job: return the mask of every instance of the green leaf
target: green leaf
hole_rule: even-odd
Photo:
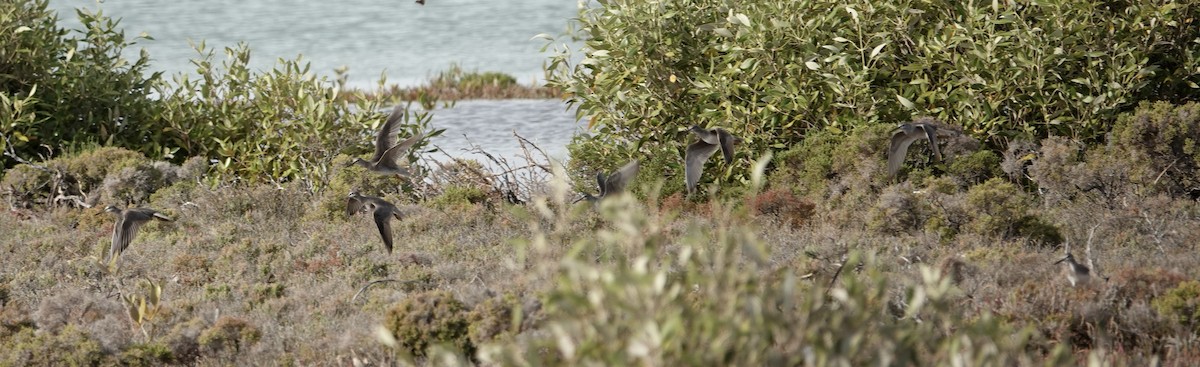
[[[744,14],[739,13],[735,16],[739,22],[743,25],[748,26],[748,27],[752,25],[748,17]]]
[[[875,47],[872,51],[870,55],[870,58],[875,58],[882,50],[887,44],[886,42]]]
[[[915,104],[913,102],[906,98],[898,94],[896,96],[899,101],[905,108],[909,109],[913,109],[915,108]]]

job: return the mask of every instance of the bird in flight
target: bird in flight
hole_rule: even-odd
[[[131,208],[123,210],[116,206],[109,205],[101,212],[113,213],[117,218],[113,231],[112,242],[110,249],[110,261],[120,256],[123,251],[127,248],[134,238],[139,228],[144,224],[152,220],[158,220],[170,222],[174,220],[152,209],[144,208]]]
[[[602,172],[598,172],[596,177],[599,188],[599,194],[595,196],[585,192],[583,197],[575,201],[585,200],[594,203],[608,196],[623,192],[628,183],[632,181],[639,171],[639,166],[640,162],[637,160],[633,160],[611,174],[607,176]]]
[[[347,215],[352,216],[365,209],[371,212],[372,216],[386,248],[389,254],[393,251],[393,239],[391,221],[394,218],[398,220],[402,219],[402,212],[394,205],[379,197],[365,196],[356,191],[351,191],[348,197],[347,204]]]
[[[404,110],[401,105],[397,105],[389,117],[381,127],[376,137],[375,152],[369,161],[361,158],[356,158],[348,165],[358,165],[370,171],[382,174],[395,174],[403,176],[408,176],[410,172],[407,166],[402,164],[401,160],[410,149],[423,137],[423,133],[419,133],[401,142],[397,142],[398,138],[397,134],[402,127],[399,121],[404,115]]]
[[[722,128],[704,129],[697,126],[691,126],[689,130],[700,139],[687,147],[685,154],[685,181],[689,195],[695,192],[705,163],[718,149],[722,152],[726,164],[731,164],[733,160],[733,150],[735,145],[741,142],[741,139],[731,134]]]

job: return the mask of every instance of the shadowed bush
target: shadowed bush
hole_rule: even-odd
[[[1154,299],[1152,303],[1155,310],[1164,317],[1176,321],[1195,332],[1200,332],[1200,281],[1191,280],[1181,283],[1161,296]]]
[[[1118,120],[1112,131],[1112,142],[1129,155],[1125,158],[1138,163],[1134,166],[1145,167],[1141,172],[1146,177],[1132,176],[1133,180],[1141,182],[1158,191],[1177,196],[1187,196],[1193,199],[1200,198],[1200,103],[1191,103],[1177,106],[1162,102],[1140,105],[1135,113],[1124,115]]]
[[[208,351],[216,353],[227,352],[235,354],[254,345],[261,339],[262,334],[259,329],[244,319],[227,316],[222,316],[215,324],[201,332],[198,339],[199,345]]]
[[[473,355],[474,347],[470,339],[468,312],[464,305],[449,293],[442,291],[432,291],[413,294],[388,310],[384,319],[384,325],[403,349],[416,356],[424,356],[430,346],[443,343],[450,344],[466,355]]]

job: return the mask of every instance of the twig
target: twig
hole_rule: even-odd
[[[1172,162],[1160,172],[1152,183],[1152,186],[1157,184],[1159,181],[1165,174],[1178,160],[1178,158],[1174,159]]]

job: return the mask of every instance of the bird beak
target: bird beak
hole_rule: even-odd
[[[1056,265],[1057,264],[1061,263],[1067,259],[1066,257],[1063,258],[1053,263],[1054,264]]]
[[[349,167],[354,165],[358,160],[357,158],[352,160],[351,161],[344,165],[344,167]]]

